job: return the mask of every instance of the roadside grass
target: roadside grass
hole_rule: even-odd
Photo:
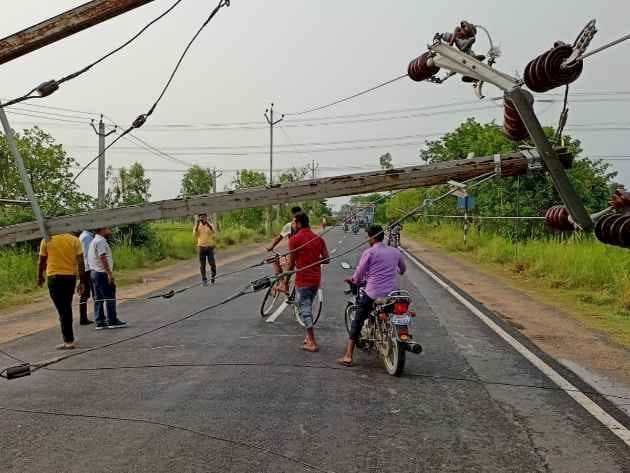
[[[127,241],[112,246],[117,280],[120,285],[141,281],[141,270],[148,268],[154,269],[179,261],[193,259],[196,255],[196,247],[192,235],[192,224],[160,223],[150,224],[158,237],[146,246],[140,247],[131,246]],[[0,308],[24,304],[47,293],[47,289],[36,287],[37,259],[37,252],[26,249],[7,249],[0,251]],[[223,229],[218,233],[217,248],[222,249],[238,245],[250,244],[269,237],[262,231],[258,232],[242,226],[236,226]]]
[[[590,236],[578,235],[565,238],[553,238],[515,243],[508,238],[480,229],[469,230],[468,246],[464,245],[462,227],[449,223],[410,223],[405,226],[404,232],[409,237],[427,242],[450,253],[459,258],[476,263],[484,271],[507,280],[511,285],[533,297],[560,308],[572,314],[591,328],[602,331],[622,345],[630,346],[630,251],[605,245]]]

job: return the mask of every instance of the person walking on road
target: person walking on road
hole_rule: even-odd
[[[83,288],[83,290],[80,294],[79,310],[80,316],[80,325],[89,325],[93,323],[93,321],[88,319],[87,312],[87,302],[94,293],[91,278],[91,271],[89,267],[88,259],[89,247],[95,235],[90,230],[84,230],[79,236],[79,240],[82,246],[84,265],[86,276],[86,283]]]
[[[297,271],[295,279],[295,283],[299,313],[306,328],[306,337],[302,348],[309,352],[317,352],[319,348],[316,341],[313,325],[313,304],[321,283],[321,264],[329,264],[329,254],[324,240],[310,229],[308,215],[299,212],[294,218],[297,233],[289,241],[289,269]]]
[[[366,228],[370,247],[363,252],[352,278],[347,281],[357,285],[366,283],[364,291],[360,295],[354,318],[352,322],[350,334],[345,353],[337,362],[344,366],[352,366],[354,349],[359,338],[363,325],[373,308],[375,299],[386,297],[389,293],[398,289],[398,274],[402,275],[407,270],[402,253],[398,249],[383,244],[384,236],[383,228],[379,225],[372,225]]]
[[[116,289],[115,280],[113,274],[114,264],[112,250],[106,238],[111,235],[111,230],[107,227],[95,229],[95,234],[89,248],[88,261],[91,272],[92,282],[94,290],[94,317],[97,330],[104,329],[113,329],[126,327],[127,323],[120,320],[117,315],[116,300]],[[106,306],[107,318],[105,313]]]
[[[196,240],[200,265],[200,270],[203,287],[208,285],[206,265],[209,264],[211,271],[211,283],[214,284],[216,275],[216,266],[214,250],[216,245],[216,230],[213,224],[209,222],[207,213],[199,214],[193,230],[193,236]]]
[[[78,276],[80,281],[77,291],[82,293],[86,284],[86,275],[84,267],[83,251],[80,241],[76,236],[67,233],[52,236],[50,240],[42,240],[40,246],[38,272],[38,286],[41,287],[46,281],[49,293],[59,315],[61,330],[64,343],[56,348],[63,349],[73,349],[77,347],[73,331],[73,322],[72,303]]]

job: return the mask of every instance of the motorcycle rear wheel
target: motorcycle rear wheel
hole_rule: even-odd
[[[398,341],[394,335],[392,335],[387,342],[387,352],[383,357],[385,367],[388,374],[397,377],[402,375],[406,359],[406,352],[402,345]]]

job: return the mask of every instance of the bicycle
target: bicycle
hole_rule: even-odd
[[[296,291],[294,283],[294,275],[289,275],[291,276],[278,278],[276,282],[269,287],[265,293],[260,308],[260,313],[263,318],[271,316],[279,310],[281,314],[286,308],[286,306],[290,306],[296,320],[303,328],[305,325],[299,313],[299,310],[296,298]],[[276,276],[289,269],[287,256],[282,256],[278,254],[276,254],[266,260],[274,269]],[[323,303],[323,293],[320,287],[313,310],[313,323],[315,326],[321,315]],[[287,288],[284,290],[283,285]],[[281,299],[284,295],[284,300]]]

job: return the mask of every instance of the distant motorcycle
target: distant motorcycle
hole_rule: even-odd
[[[416,314],[409,311],[411,303],[411,298],[408,292],[400,290],[391,292],[386,298],[375,301],[374,307],[364,324],[356,347],[367,352],[376,352],[382,357],[387,373],[393,376],[399,376],[403,373],[407,351],[416,354],[422,353],[422,346],[412,340],[410,329],[411,320]],[[348,295],[353,295],[352,299],[348,300],[345,312],[345,323],[349,334],[356,313],[358,300],[363,288],[349,282],[349,289],[344,292]]]

